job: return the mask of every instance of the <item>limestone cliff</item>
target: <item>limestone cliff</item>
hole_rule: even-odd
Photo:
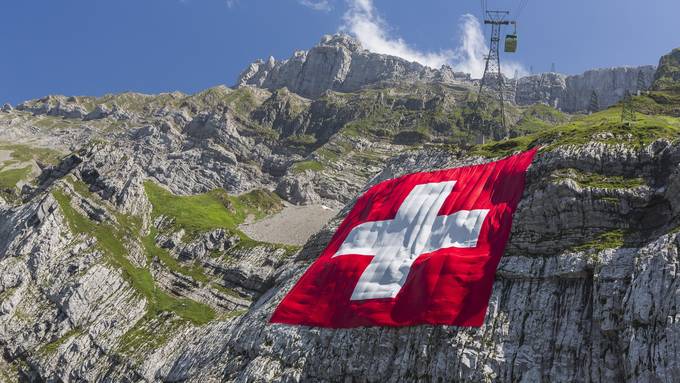
[[[624,67],[590,70],[578,75],[567,76],[556,73],[547,73],[519,78],[515,100],[519,105],[527,105],[539,102],[547,104],[569,113],[582,112],[588,111],[590,98],[593,92],[597,94],[601,110],[615,104],[622,99],[626,91],[636,93],[638,89],[638,77],[641,73],[643,84],[643,91],[648,89],[651,85],[655,70],[654,66],[647,65],[639,67]]]

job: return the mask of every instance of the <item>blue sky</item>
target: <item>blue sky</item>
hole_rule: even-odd
[[[478,0],[114,0],[16,0],[4,2],[2,9],[3,21],[0,25],[0,102],[16,103],[49,94],[98,95],[129,90],[150,93],[178,90],[191,93],[219,84],[232,85],[240,72],[250,61],[272,55],[278,59],[289,57],[294,50],[307,49],[317,43],[323,34],[343,30],[357,35],[371,49],[400,55],[436,66],[445,62],[459,69],[478,71],[480,54],[484,49],[476,21],[482,11]],[[554,61],[559,72],[578,73],[591,68],[624,65],[656,64],[659,56],[680,45],[680,0],[637,1],[629,0],[530,0],[519,18],[519,50],[517,54],[503,57],[507,69],[546,71]],[[488,0],[489,8],[516,8],[520,0]]]

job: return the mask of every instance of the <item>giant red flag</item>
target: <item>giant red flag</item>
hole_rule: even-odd
[[[366,326],[405,326],[421,324],[438,324],[464,326],[481,326],[487,309],[496,270],[510,233],[512,217],[524,189],[526,171],[536,153],[535,149],[491,163],[437,171],[416,173],[385,181],[374,186],[358,199],[354,207],[342,223],[326,248],[277,307],[270,322],[338,328]]]

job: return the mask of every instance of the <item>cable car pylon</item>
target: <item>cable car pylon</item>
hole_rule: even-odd
[[[494,83],[496,84],[501,117],[501,123],[504,138],[509,137],[509,131],[506,124],[504,109],[504,79],[501,73],[501,69],[499,49],[501,31],[501,27],[505,25],[512,25],[516,27],[514,33],[507,35],[505,41],[505,51],[509,53],[515,52],[517,47],[517,42],[516,21],[512,20],[506,20],[510,12],[506,11],[493,11],[485,10],[486,16],[483,24],[491,25],[491,39],[489,53],[485,58],[485,67],[483,75],[480,81],[477,101],[474,107],[474,115],[476,120],[481,122],[481,118],[479,114],[479,110],[481,102],[482,92],[485,86],[489,86]]]

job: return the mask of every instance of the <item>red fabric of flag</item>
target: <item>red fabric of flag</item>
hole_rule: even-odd
[[[482,325],[492,290],[495,273],[510,233],[513,215],[524,189],[526,171],[536,153],[535,149],[494,162],[452,169],[411,174],[377,184],[360,197],[325,249],[276,308],[271,318],[271,323],[279,323],[337,328],[368,326],[406,326],[422,324],[436,324],[478,327]]]

